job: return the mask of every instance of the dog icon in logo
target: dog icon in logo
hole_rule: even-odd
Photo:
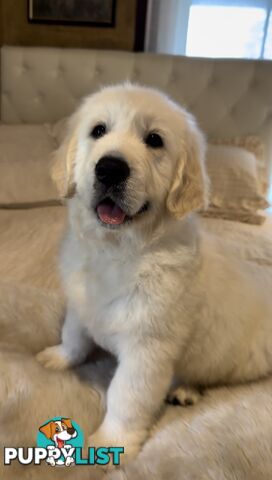
[[[52,445],[47,446],[48,452],[49,450],[47,461],[51,466],[60,465],[64,465],[69,466],[74,463],[74,459],[70,454],[69,456],[69,451],[74,450],[72,446],[66,443],[68,441],[76,437],[77,437],[77,432],[69,418],[62,418],[59,420],[53,420],[40,427],[39,430],[46,438],[54,443],[54,446]],[[63,457],[63,453],[65,458],[59,458],[60,456]],[[59,453],[62,452],[62,455]]]

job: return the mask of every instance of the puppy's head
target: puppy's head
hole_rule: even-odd
[[[61,420],[55,421],[51,421],[39,428],[39,431],[44,434],[47,438],[52,440],[57,443],[60,448],[64,445],[65,441],[75,437],[77,433],[70,419],[62,418]]]
[[[190,212],[204,207],[206,202],[206,188],[207,184],[204,165],[205,141],[192,116],[161,93],[150,89],[128,84],[114,87],[109,87],[87,98],[71,119],[66,139],[57,152],[54,174],[62,196],[76,199],[77,207],[84,211],[85,224],[88,218],[93,227],[120,230],[147,223],[153,219],[167,215],[180,218]]]

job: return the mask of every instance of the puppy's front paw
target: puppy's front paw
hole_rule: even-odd
[[[53,346],[49,347],[37,354],[36,358],[38,362],[42,364],[46,368],[54,370],[63,370],[68,369],[71,365],[69,358],[63,349],[62,345]]]
[[[74,461],[73,457],[67,457],[66,461],[65,462],[65,466],[69,466],[74,465]]]
[[[190,406],[195,405],[199,400],[201,396],[201,393],[196,389],[189,387],[185,386],[181,386],[169,392],[166,399],[167,403],[172,404],[170,405]]]
[[[56,465],[56,463],[53,457],[48,457],[46,460],[46,461],[49,465],[54,466]]]

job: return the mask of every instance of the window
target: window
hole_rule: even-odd
[[[272,2],[263,0],[233,1],[221,0],[193,0],[190,5],[185,52],[187,56],[214,57],[249,58],[272,58],[272,17],[271,12]]]
[[[146,49],[150,51],[192,56],[208,57],[257,58],[272,59],[272,0],[149,0],[149,8],[146,41]]]
[[[267,59],[272,59],[272,9],[270,9],[270,13],[268,21],[267,29],[267,33],[266,38],[264,52],[264,58]]]

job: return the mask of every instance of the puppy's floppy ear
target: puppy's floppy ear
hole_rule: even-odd
[[[71,420],[68,418],[61,418],[61,422],[65,424],[67,427],[68,428],[73,428],[73,426]]]
[[[39,431],[45,435],[48,439],[50,439],[52,435],[52,424],[55,423],[51,421],[39,428]]]
[[[74,121],[72,117],[69,123],[68,132],[65,138],[58,149],[54,152],[53,157],[51,169],[51,175],[53,179],[56,184],[61,197],[64,198],[71,198],[74,196],[76,189],[76,185],[73,178],[75,159],[77,148],[77,132],[76,128],[73,128]]]
[[[171,214],[178,218],[180,218],[191,211],[207,208],[208,188],[209,183],[205,168],[205,160],[206,144],[204,136],[197,126],[192,116],[186,113],[188,122],[188,129],[182,142],[182,152],[177,162],[176,168],[170,191],[167,198],[167,207]]]

